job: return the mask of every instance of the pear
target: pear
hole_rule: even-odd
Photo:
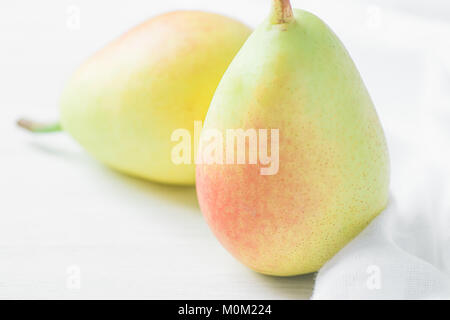
[[[224,247],[236,258],[251,269],[267,275],[288,276],[310,273],[316,271],[368,225],[387,206],[389,189],[389,157],[383,130],[372,101],[357,69],[345,47],[325,23],[309,12],[292,9],[289,0],[274,0],[270,17],[254,31],[227,70],[216,92],[206,118],[201,136],[202,146],[200,153],[207,147],[205,134],[215,129],[225,137],[230,130],[259,131],[258,142],[271,140],[265,151],[278,152],[279,166],[272,174],[262,174],[267,162],[260,159],[255,163],[222,162],[199,162],[196,171],[198,196],[201,209],[212,231]],[[261,135],[265,130],[278,130],[278,140]],[[249,133],[243,144],[247,156],[251,156]],[[232,156],[238,148],[239,144],[230,144]],[[231,152],[228,143],[225,150]]]
[[[191,185],[195,183],[195,165],[177,165],[172,161],[171,154],[174,143],[171,139],[172,132],[180,128],[188,128],[192,133],[195,120],[203,120],[205,116],[215,91],[224,73],[234,57],[251,33],[251,29],[239,21],[217,14],[195,11],[176,11],[153,18],[136,27],[111,43],[85,62],[75,73],[62,94],[60,123],[50,125],[21,120],[18,125],[36,132],[50,132],[63,129],[69,133],[93,156],[110,167],[130,175],[163,183],[182,185]]]

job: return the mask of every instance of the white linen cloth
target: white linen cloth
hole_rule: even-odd
[[[405,220],[395,203],[391,204],[370,226],[323,267],[318,274],[312,299],[450,299],[450,279],[448,273],[449,254],[448,249],[450,244],[449,237],[445,239],[438,239],[443,235],[436,231],[441,229],[437,221],[422,219],[420,214],[424,212],[418,202],[417,211]]]

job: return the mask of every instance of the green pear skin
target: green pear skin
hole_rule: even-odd
[[[231,254],[248,267],[263,274],[279,276],[290,276],[315,272],[367,226],[387,206],[389,191],[389,157],[383,130],[372,101],[357,69],[345,47],[328,26],[313,14],[300,10],[292,10],[288,0],[274,0],[271,16],[251,35],[226,72],[216,92],[206,118],[203,133],[207,129],[218,129],[224,134],[227,129],[279,129],[279,171],[273,175],[260,175],[261,164],[199,164],[196,169],[197,189],[200,206],[206,220],[216,237]]]
[[[175,11],[155,17],[134,28],[102,49],[82,65],[75,73],[64,90],[61,100],[61,127],[73,136],[95,158],[112,168],[130,175],[167,184],[190,185],[195,184],[195,165],[176,165],[171,159],[171,151],[175,144],[171,139],[172,132],[183,127],[193,132],[194,120],[203,120],[219,82],[234,57],[251,33],[251,29],[240,22],[218,14],[196,11]],[[22,122],[21,126],[31,128],[32,124]],[[36,127],[34,131],[47,129]]]

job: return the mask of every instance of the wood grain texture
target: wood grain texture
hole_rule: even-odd
[[[209,231],[199,210],[194,189],[163,186],[126,177],[101,166],[85,154],[65,136],[32,137],[11,127],[9,143],[3,145],[2,160],[0,189],[2,195],[0,225],[0,299],[22,298],[43,299],[60,298],[189,299],[295,299],[308,298],[311,293],[313,277],[275,278],[258,275],[240,265],[223,249]],[[74,288],[67,284],[73,275],[70,268],[76,266],[80,272],[80,289]]]

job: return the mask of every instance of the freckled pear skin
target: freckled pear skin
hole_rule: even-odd
[[[197,190],[200,206],[207,222],[218,239],[231,254],[251,269],[267,275],[290,276],[315,272],[369,224],[387,206],[389,183],[389,158],[383,130],[368,92],[350,56],[335,34],[319,18],[307,12],[296,9],[293,13],[288,0],[274,0],[272,14],[250,37],[229,67],[216,92],[205,121],[204,130],[215,128],[223,132],[227,129],[248,128],[279,129],[279,172],[274,175],[264,176],[260,174],[260,165],[236,165],[204,164],[196,166]]]
[[[134,176],[168,184],[191,185],[195,182],[195,164],[175,166],[171,159],[171,150],[176,143],[170,140],[174,130],[181,128],[193,130],[194,120],[203,120],[221,78],[234,57],[251,33],[249,28],[238,21],[216,14],[193,11],[178,11],[156,17],[138,26],[114,41],[91,58],[78,69],[64,91],[61,101],[61,121],[63,129],[68,132],[93,156],[110,167]]]

